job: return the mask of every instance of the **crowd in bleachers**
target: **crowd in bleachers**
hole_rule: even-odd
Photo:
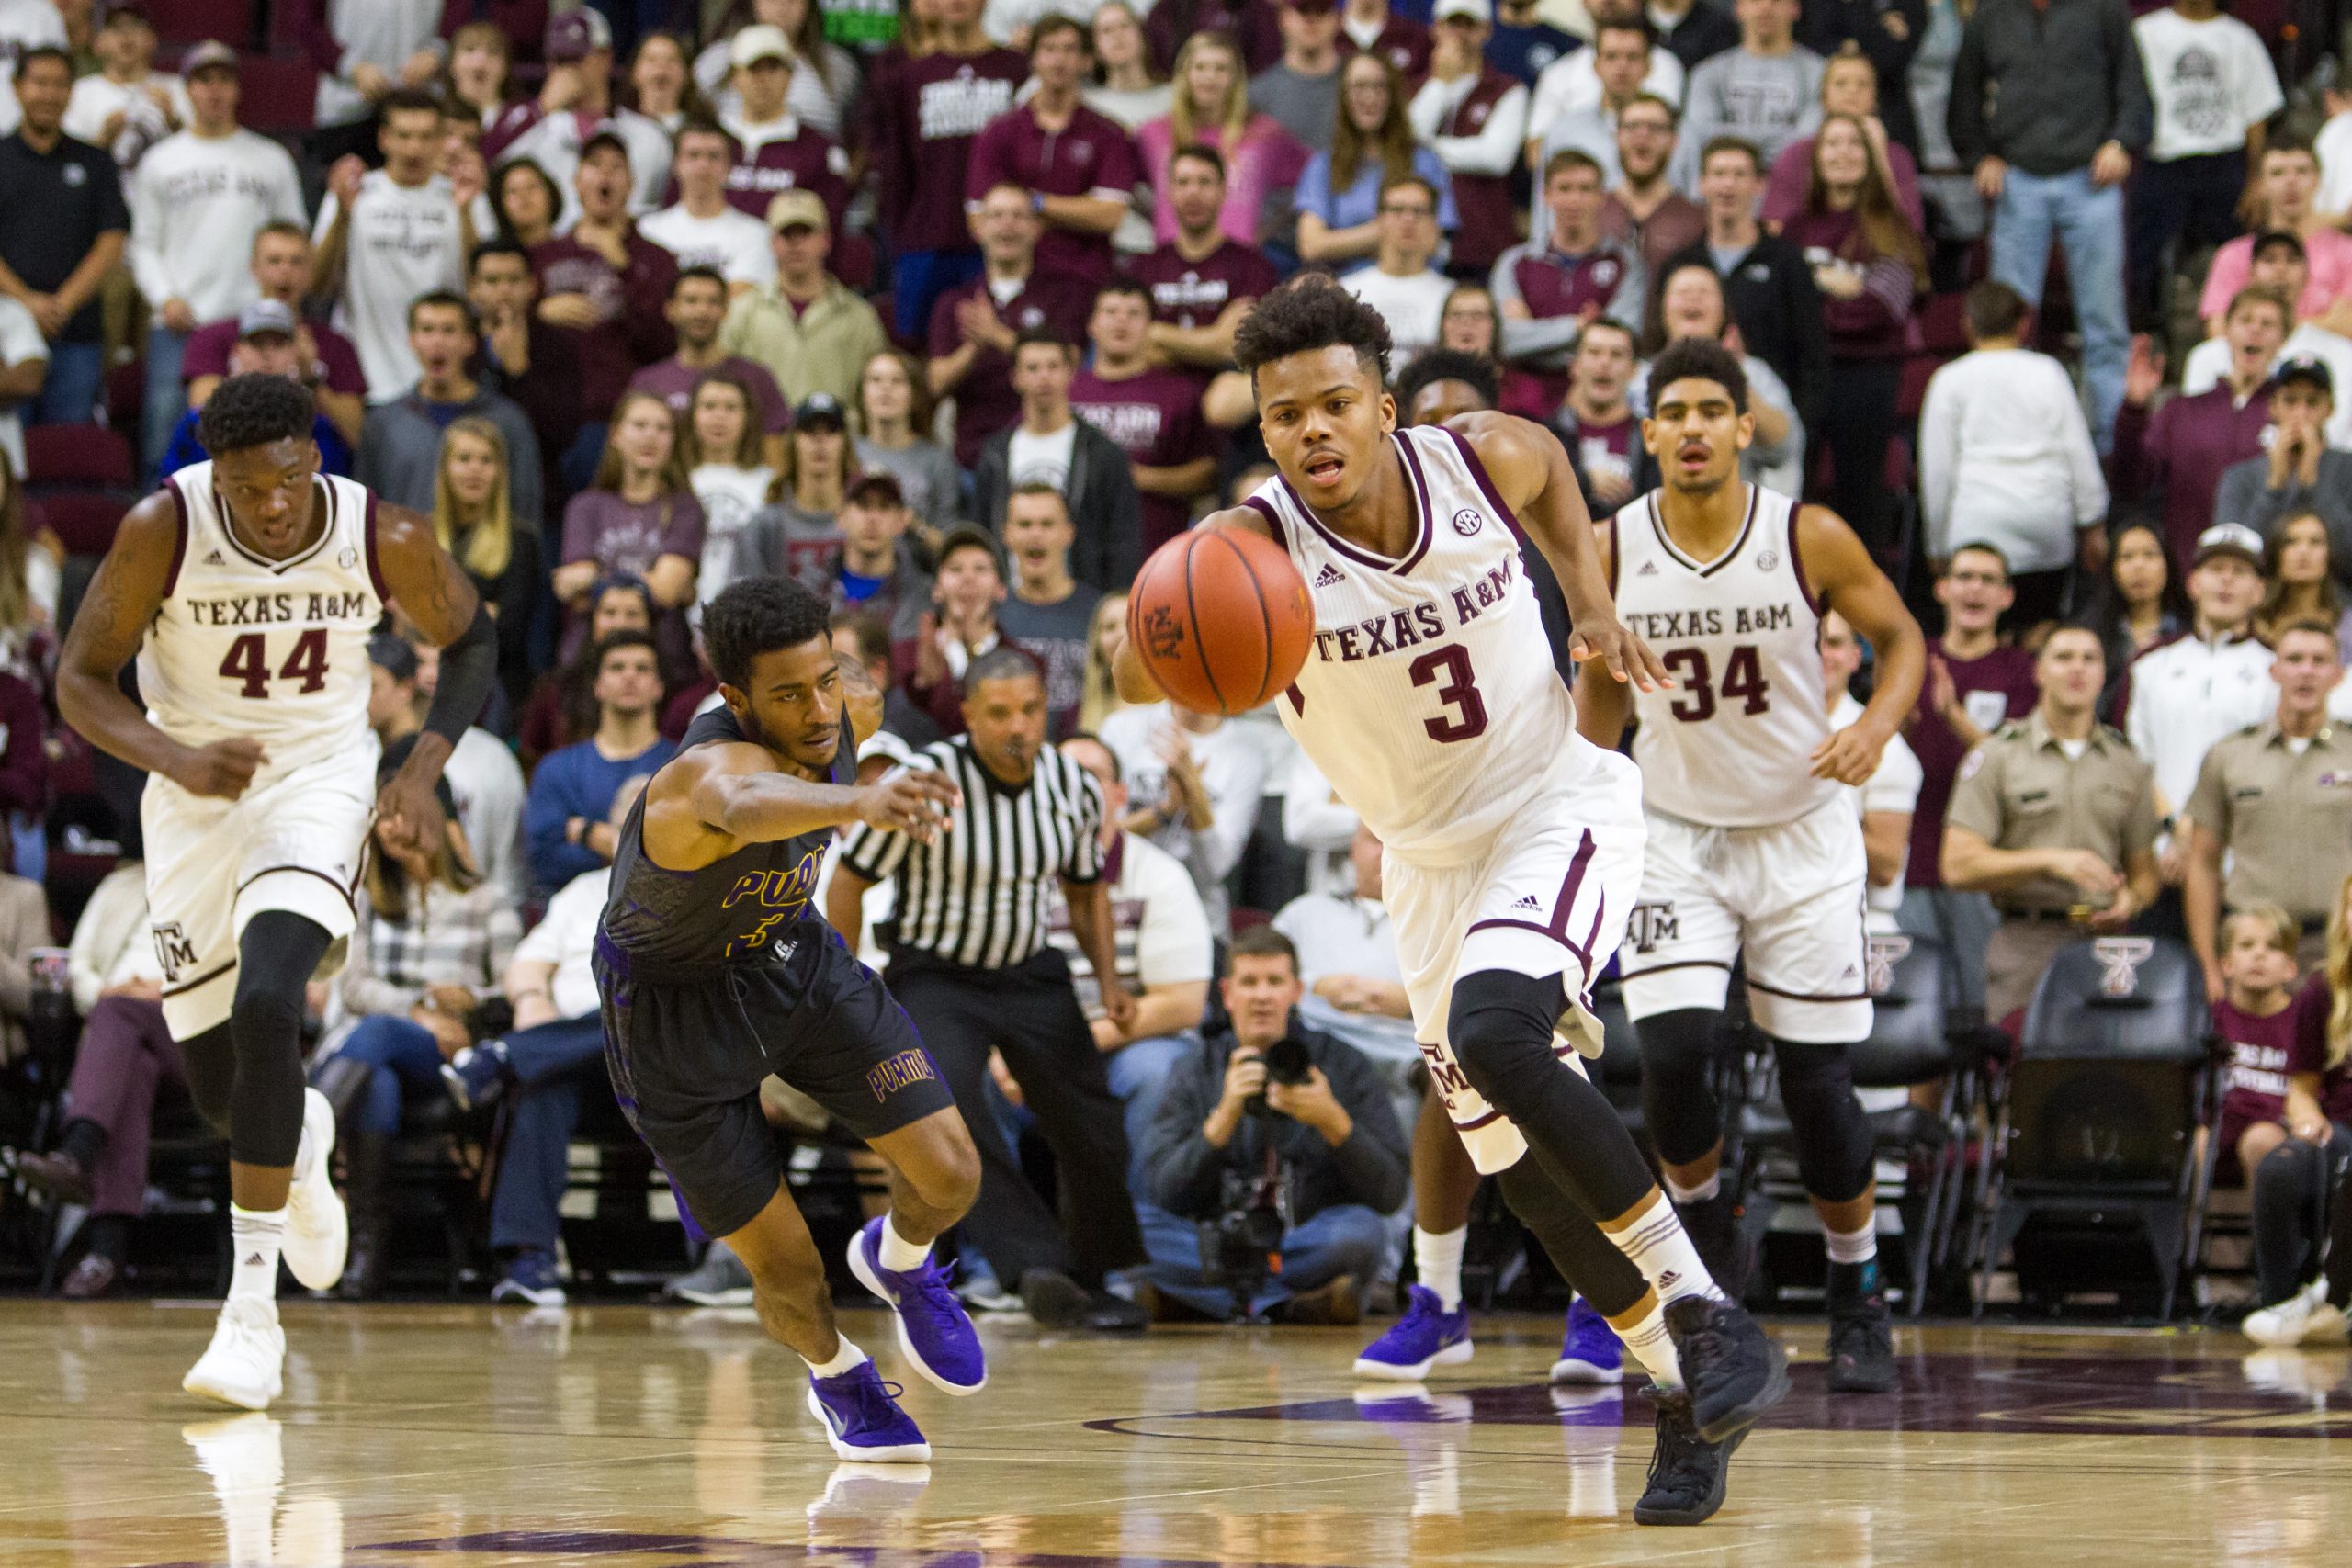
[[[1145,1238],[1168,1299],[1213,1307],[1188,1224],[1223,1200],[1196,1131],[1233,1109],[1221,1062],[1276,995],[1349,1062],[1303,1125],[1412,1118],[1415,1053],[1377,899],[1377,850],[1271,717],[1121,706],[1102,643],[1147,554],[1271,472],[1230,344],[1248,304],[1301,269],[1328,269],[1389,322],[1408,421],[1484,404],[1552,424],[1600,514],[1657,482],[1640,437],[1651,356],[1678,338],[1713,338],[1741,356],[1755,405],[1746,477],[1833,506],[1859,533],[1931,632],[1931,671],[1903,752],[1916,782],[1871,794],[1876,919],[1956,955],[1963,1005],[2014,1031],[2058,947],[2086,933],[2174,936],[2192,951],[2236,1050],[2224,1129],[2249,1175],[2351,1117],[2352,959],[2340,894],[2352,865],[2352,762],[2300,785],[2352,708],[2352,107],[2331,91],[2340,17],[2310,0],[0,0],[0,786],[13,873],[0,882],[1,1103],[14,1197],[86,1212],[61,1288],[77,1297],[122,1288],[147,1201],[150,1112],[178,1080],[139,889],[138,779],[57,724],[49,671],[92,567],[141,490],[204,457],[194,415],[226,375],[279,374],[312,389],[323,464],[427,516],[498,618],[500,688],[447,768],[455,832],[440,855],[378,858],[345,975],[315,990],[318,1081],[335,1083],[360,1295],[389,1277],[385,1188],[421,1113],[499,1117],[484,1186],[501,1292],[559,1301],[565,1150],[602,1091],[586,952],[620,820],[717,687],[697,644],[698,606],[738,578],[789,575],[831,600],[837,644],[888,690],[876,766],[964,728],[963,675],[997,648],[1023,649],[1046,678],[1051,738],[1104,788],[1122,958],[1144,1025],[1093,1024],[1124,1105]],[[1316,1178],[1296,1218],[1343,1206],[1287,1275],[1306,1317],[1394,1273],[1400,1175],[1371,1159]],[[420,728],[436,650],[395,624],[377,637],[371,721],[390,757]],[[2261,1304],[2298,1299],[2311,1270],[2273,1267]],[[1828,653],[1833,685],[1868,682],[1867,649]],[[778,1092],[774,1120],[808,1137],[811,1108]],[[889,951],[889,910],[869,899],[865,950]],[[694,1290],[739,1289],[722,1253]]]

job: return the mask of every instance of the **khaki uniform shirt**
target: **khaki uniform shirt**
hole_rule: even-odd
[[[2245,728],[2217,742],[2207,754],[2187,810],[2198,826],[2213,831],[2227,855],[2223,904],[2237,910],[2275,903],[2306,924],[2325,920],[2352,866],[2352,728],[2331,723],[2321,728],[2299,754],[2272,720]]]
[[[2152,850],[2158,831],[2151,767],[2117,730],[2100,724],[2092,729],[2078,758],[2070,759],[2038,709],[2023,719],[2007,722],[1969,752],[1959,769],[1946,819],[1948,826],[1966,829],[2000,850],[2072,849],[2094,852],[2120,874],[2132,855]],[[2063,878],[2041,876],[1997,893],[1995,899],[2005,914],[2064,913],[2086,899],[2079,888]]]
[[[721,328],[720,342],[726,351],[756,361],[770,372],[789,403],[795,406],[815,392],[830,393],[847,409],[856,409],[858,386],[865,362],[888,343],[874,307],[837,280],[831,281],[797,316],[775,284],[736,298]]]

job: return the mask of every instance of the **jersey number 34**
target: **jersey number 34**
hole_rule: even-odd
[[[264,634],[248,633],[238,636],[230,646],[218,672],[224,678],[241,682],[240,696],[248,699],[268,698],[271,675]],[[322,690],[327,676],[327,633],[324,627],[314,627],[302,632],[276,674],[280,682],[300,681],[299,693],[308,694]]]

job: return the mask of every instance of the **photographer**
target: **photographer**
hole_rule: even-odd
[[[1245,1294],[1249,1317],[1280,1309],[1291,1322],[1352,1324],[1361,1318],[1363,1285],[1376,1277],[1388,1242],[1383,1217],[1407,1198],[1408,1145],[1372,1063],[1338,1039],[1298,1027],[1293,1012],[1303,994],[1295,949],[1279,931],[1261,926],[1237,933],[1221,994],[1232,1021],[1176,1069],[1166,1087],[1141,1162],[1151,1184],[1139,1211],[1150,1261],[1142,1282],[1156,1295],[1211,1314],[1233,1315]]]

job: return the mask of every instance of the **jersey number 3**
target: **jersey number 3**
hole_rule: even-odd
[[[1727,660],[1720,685],[1713,685],[1711,662],[1704,651],[1695,648],[1676,649],[1665,654],[1661,661],[1686,691],[1672,701],[1669,710],[1674,717],[1684,722],[1703,722],[1717,712],[1717,697],[1742,703],[1741,712],[1751,716],[1768,711],[1770,682],[1762,676],[1758,649],[1754,645],[1735,645]]]
[[[230,646],[218,672],[224,678],[241,682],[240,696],[248,699],[266,699],[269,694],[270,670],[267,663],[265,637],[260,632],[239,635]],[[327,632],[322,626],[303,631],[277,674],[279,681],[300,681],[300,693],[310,694],[323,689],[327,671]]]
[[[1409,680],[1418,687],[1438,682],[1435,696],[1453,711],[1445,716],[1424,720],[1424,729],[1430,738],[1443,744],[1467,740],[1484,733],[1488,724],[1487,711],[1476,688],[1468,651],[1459,645],[1447,645],[1422,654],[1408,668]]]

